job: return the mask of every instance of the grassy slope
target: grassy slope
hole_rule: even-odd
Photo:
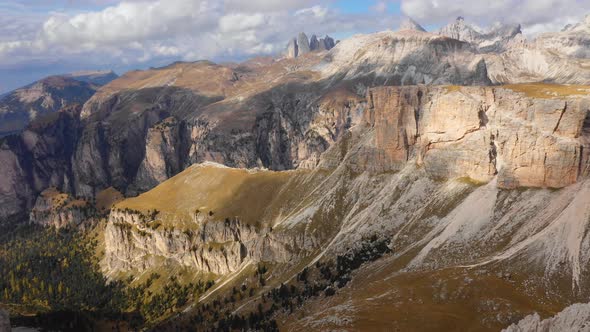
[[[254,225],[260,224],[263,220],[270,221],[285,207],[301,193],[297,190],[305,190],[305,177],[308,172],[304,171],[272,172],[274,171],[234,169],[212,164],[206,164],[193,166],[161,184],[152,190],[137,197],[127,199],[115,205],[118,209],[128,208],[144,212],[155,209],[160,211],[160,217],[164,223],[170,223],[179,228],[179,223],[189,226],[196,211],[207,214],[211,211],[215,220],[237,217],[243,222]],[[294,190],[285,190],[286,186]]]

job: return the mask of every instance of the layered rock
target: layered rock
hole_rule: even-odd
[[[274,230],[272,216],[287,213],[297,206],[278,204],[293,199],[287,187],[299,190],[303,188],[290,186],[289,178],[299,176],[295,174],[281,174],[269,171],[232,169],[215,164],[205,163],[188,169],[147,193],[120,203],[111,210],[105,233],[105,256],[102,262],[103,270],[109,275],[114,275],[118,272],[141,271],[159,266],[165,262],[191,268],[202,272],[224,275],[237,271],[244,263],[259,262],[273,262],[284,263],[303,252],[308,252],[317,246],[319,234],[309,234],[285,230]],[[163,197],[170,194],[169,189],[177,191],[173,197]],[[137,206],[143,211],[132,209]]]
[[[590,304],[586,304],[578,303],[579,304],[574,304],[566,308],[554,316],[543,320],[538,313],[532,314],[503,330],[503,332],[530,332],[575,331],[590,331]]]
[[[103,268],[110,273],[133,270],[143,271],[149,268],[158,266],[163,260],[171,260],[182,266],[191,267],[204,272],[223,275],[236,271],[246,257],[252,255],[256,239],[261,237],[258,231],[249,225],[243,225],[238,220],[216,221],[200,216],[195,216],[195,228],[182,231],[155,225],[159,224],[157,220],[142,220],[143,215],[137,211],[119,211],[115,210],[110,213],[109,222],[105,231],[105,259],[103,263]]]
[[[388,31],[367,35],[357,35],[341,42],[330,52],[326,65],[321,68],[323,75],[328,77],[336,75],[344,77],[349,80],[362,79],[372,86],[384,84],[389,85],[404,85],[421,84],[436,85],[445,84],[468,85],[487,85],[491,83],[488,77],[486,63],[481,55],[477,54],[469,43],[450,38],[416,30],[403,30],[395,32]]]
[[[455,87],[428,88],[424,87],[411,87],[405,88],[383,87],[368,90],[369,110],[365,114],[366,123],[375,128],[375,167],[380,170],[400,170],[410,161],[424,166],[428,173],[437,178],[467,177],[480,182],[488,182],[498,174],[498,185],[505,188],[526,187],[564,187],[574,183],[584,175],[588,157],[588,147],[583,129],[585,120],[590,108],[590,100],[582,95],[573,95],[560,98],[537,98],[527,97],[525,92],[517,93],[507,88]]]

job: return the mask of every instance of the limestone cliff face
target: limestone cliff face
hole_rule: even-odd
[[[236,219],[216,220],[205,213],[196,213],[190,222],[191,226],[184,229],[167,228],[160,225],[158,221],[137,211],[122,210],[114,209],[110,214],[105,233],[105,257],[102,262],[103,270],[110,275],[119,271],[140,271],[159,266],[166,260],[207,273],[224,275],[237,271],[241,264],[247,261],[263,261],[286,262],[296,253],[288,251],[284,244],[276,240],[270,229],[257,227],[242,223]]]
[[[88,202],[74,198],[67,194],[61,193],[54,188],[48,188],[39,195],[34,206],[29,215],[29,221],[36,224],[58,228],[69,226],[81,226],[82,223],[90,221],[95,215],[95,210]]]
[[[577,303],[566,308],[552,317],[542,320],[538,313],[526,316],[526,317],[517,323],[516,323],[501,331],[506,332],[525,332],[560,331],[590,331],[590,304],[586,303]]]
[[[50,187],[55,187],[68,192],[72,192],[72,167],[70,162],[79,132],[79,117],[80,107],[72,107],[37,119],[25,130],[18,136],[14,135],[6,137],[0,140],[0,204],[0,223],[8,221],[20,221],[28,219],[26,214],[32,208],[39,193]]]
[[[564,187],[574,183],[581,177],[587,175],[588,161],[588,137],[584,128],[587,124],[587,115],[590,109],[590,100],[582,95],[574,95],[558,98],[528,97],[525,92],[517,92],[507,88],[466,87],[462,88],[446,87],[383,87],[368,90],[369,108],[365,114],[366,124],[374,128],[375,163],[371,166],[378,170],[401,170],[409,161],[424,166],[427,172],[435,178],[467,177],[479,182],[488,182],[498,174],[498,186],[505,188],[528,187]]]

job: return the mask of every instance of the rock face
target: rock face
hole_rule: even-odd
[[[79,123],[80,105],[60,111],[35,120],[18,136],[14,135],[3,138],[0,142],[0,172],[3,176],[0,180],[0,222],[7,222],[30,219],[25,214],[33,207],[36,198],[39,193],[49,187],[54,187],[67,192],[73,192],[71,159],[79,136]]]
[[[252,250],[252,242],[258,235],[254,229],[243,226],[237,221],[219,222],[204,220],[195,231],[160,230],[142,226],[139,213],[120,211],[113,211],[109,218],[109,223],[105,232],[105,255],[104,268],[111,273],[136,269],[140,271],[159,265],[159,261],[149,259],[149,257],[159,258],[163,257],[174,260],[178,264],[192,267],[205,272],[221,275],[236,271],[248,253],[247,244]],[[137,230],[132,229],[137,226]]]
[[[546,319],[541,319],[537,313],[527,316],[516,324],[514,324],[503,330],[503,332],[546,332],[569,331],[582,331],[586,332],[590,331],[590,304],[584,304],[578,303],[568,307],[554,316]]]
[[[303,55],[308,53],[311,51],[308,37],[305,33],[301,32],[298,36],[297,39],[298,51],[298,55]]]
[[[83,222],[87,222],[96,215],[94,210],[89,203],[83,200],[76,199],[67,194],[61,193],[54,188],[48,188],[39,195],[33,208],[30,213],[29,219],[31,223],[58,228],[69,226],[80,226]]]
[[[293,172],[278,173],[270,171],[234,169],[211,163],[193,166],[148,192],[137,197],[121,202],[111,210],[105,233],[105,257],[102,263],[103,269],[108,275],[135,270],[142,271],[159,266],[164,261],[208,273],[224,275],[237,271],[244,263],[263,261],[285,263],[302,252],[307,252],[310,246],[317,246],[319,234],[295,235],[295,231],[273,229],[273,216],[289,213],[296,205],[286,205],[291,199],[291,190],[302,190],[289,180],[305,178],[305,172]],[[173,197],[168,197],[171,189],[177,192]]]
[[[471,45],[465,42],[429,33],[413,30],[404,30],[395,32],[388,31],[367,35],[357,35],[343,41],[331,50],[325,66],[321,68],[323,74],[328,77],[335,75],[342,75],[347,79],[362,79],[369,82],[371,86],[384,84],[391,85],[409,85],[418,84],[439,85],[444,84],[467,85],[487,85],[491,83],[488,77],[486,63],[481,55],[476,53]]]
[[[439,32],[439,34],[455,39],[463,41],[470,43],[475,43],[479,42],[482,34],[470,25],[465,23],[464,17],[458,16],[456,21],[442,28]]]
[[[390,87],[369,89],[368,96],[369,110],[365,114],[366,122],[375,128],[376,167],[381,170],[400,170],[410,161],[424,166],[427,172],[436,178],[468,177],[479,182],[488,182],[497,175],[499,186],[505,188],[528,187],[564,187],[574,183],[585,174],[588,164],[588,146],[583,126],[590,110],[590,100],[583,95],[573,95],[557,99],[527,97],[525,92],[517,92],[504,88],[466,87],[462,88],[444,87],[437,88],[415,87],[402,88]],[[537,87],[529,86],[529,93]]]
[[[287,58],[296,58],[299,56],[315,51],[326,51],[332,49],[335,45],[334,39],[326,35],[324,38],[319,39],[315,34],[309,39],[305,33],[301,32],[297,37],[290,40],[287,46],[286,54]]]
[[[291,39],[287,47],[287,56],[290,58],[294,58],[298,56],[299,52],[297,40],[294,38],[295,39]]]
[[[498,23],[489,28],[488,31],[483,31],[465,22],[464,17],[458,17],[456,21],[440,29],[438,33],[441,35],[467,42],[474,45],[482,51],[487,52],[500,52],[505,50],[506,44],[516,37],[521,35],[521,26],[517,24],[515,25],[507,25]]]
[[[11,328],[9,316],[8,312],[4,311],[5,310],[0,310],[0,331],[5,332],[10,332],[11,330]]]

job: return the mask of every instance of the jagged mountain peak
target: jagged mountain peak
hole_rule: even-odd
[[[399,30],[414,30],[418,31],[427,32],[426,31],[421,25],[411,18],[407,17],[400,23]]]
[[[439,30],[439,34],[455,39],[471,43],[476,42],[481,38],[481,34],[479,30],[470,24],[466,23],[464,17],[458,16],[455,21],[445,26]]]
[[[319,38],[314,33],[310,39],[304,32],[300,32],[297,36],[293,38],[288,42],[287,47],[285,54],[287,58],[295,58],[302,55],[315,51],[323,51],[332,49],[336,44],[333,38],[327,35],[323,38]]]
[[[583,20],[577,23],[573,24],[569,24],[564,27],[561,31],[562,32],[581,32],[590,33],[590,15],[586,15]]]
[[[458,16],[455,21],[440,29],[438,33],[447,37],[460,40],[471,44],[480,50],[486,52],[500,52],[506,49],[509,42],[518,36],[522,35],[521,24],[510,24],[497,22],[487,28],[483,29],[474,24],[466,22],[464,17]]]

